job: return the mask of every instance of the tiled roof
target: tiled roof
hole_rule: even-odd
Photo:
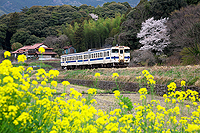
[[[11,53],[14,53],[12,54],[16,53],[20,53],[21,54],[26,52],[30,49],[40,49],[38,48],[42,45],[46,45],[43,43],[38,43],[34,44],[32,47],[32,45],[26,46],[22,46],[24,47],[20,48],[17,50]],[[42,54],[51,54],[52,55],[53,54],[54,55],[58,53],[52,52],[46,52]],[[44,49],[53,50],[53,48],[44,47]],[[36,54],[39,54],[41,53],[37,51],[36,52]],[[35,53],[27,53],[30,54],[35,54]]]
[[[67,49],[73,46],[71,45],[70,46],[66,46],[62,48],[64,49]]]
[[[30,49],[28,48],[32,46],[30,45],[26,46],[24,46],[21,48],[18,49]]]
[[[42,47],[45,49],[54,49],[52,48]],[[40,48],[35,48],[38,49]]]
[[[32,46],[28,48],[30,49],[35,49],[42,45],[44,45],[44,43],[37,43]]]
[[[23,53],[29,50],[19,49],[13,52],[10,53]]]
[[[58,53],[52,52],[45,52],[41,54],[45,55],[56,55]],[[36,54],[40,55],[41,53],[37,51],[36,50]]]

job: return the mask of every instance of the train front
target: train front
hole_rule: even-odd
[[[116,47],[112,47],[111,50],[111,61],[113,62],[113,66],[117,66],[121,67],[124,66],[128,66],[128,65],[130,62],[130,48],[126,46],[114,46]]]

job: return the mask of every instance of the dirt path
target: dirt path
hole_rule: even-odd
[[[97,95],[95,95],[94,100],[95,98],[97,102],[94,106],[97,110],[100,109],[104,111],[109,111],[113,110],[120,107],[118,105],[116,100],[114,94],[109,94],[99,93],[101,92],[105,92],[105,90],[103,90],[97,89]],[[84,86],[72,85],[73,84],[66,86],[66,91],[69,95],[70,91],[70,88],[74,88],[76,90],[81,93],[83,93],[82,97],[86,97],[88,95],[86,94],[85,94],[89,88]],[[131,99],[131,101],[133,104],[136,103],[141,103],[140,96],[140,94],[138,93],[133,93],[129,94],[120,94]],[[186,100],[185,102],[184,100],[183,109],[184,115],[188,115],[187,112],[187,108],[185,108],[185,105],[190,105],[191,107],[191,111],[194,110],[192,111],[196,110],[196,108],[190,101]],[[159,101],[159,104],[164,107],[166,107],[166,103],[164,102],[164,98],[160,96],[154,96],[154,98],[152,99]],[[63,87],[61,83],[59,83],[57,88],[57,92],[60,93],[64,92],[63,91]],[[147,104],[151,103],[151,95],[147,94],[146,96],[147,100]],[[177,102],[176,104],[180,104],[179,105],[181,104]],[[198,104],[199,106],[199,101]],[[153,104],[155,104],[154,102]]]
[[[100,109],[104,110],[102,111],[112,110],[116,108],[119,108],[118,104],[115,102],[117,102],[115,97],[114,94],[104,94],[105,90],[97,89],[97,95],[95,95],[94,99],[96,99],[97,103],[97,105],[95,106],[97,110]],[[72,85],[71,84],[67,86],[65,91],[69,94],[70,92],[70,88],[74,88],[76,90],[81,93],[83,93],[83,98],[84,97],[88,94],[84,94],[85,93],[86,93],[89,88],[84,86]],[[138,93],[133,93],[129,94],[120,94],[131,99],[132,103],[141,103],[140,96],[140,94]],[[155,101],[156,100],[158,100],[164,105],[165,103],[163,97],[158,96],[154,96]],[[63,87],[61,83],[59,83],[57,88],[57,92],[60,93],[64,92]],[[147,95],[146,98],[147,96],[147,103],[150,103],[151,101],[151,95]],[[102,94],[100,93],[101,91],[102,93]]]

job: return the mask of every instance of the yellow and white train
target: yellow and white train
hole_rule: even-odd
[[[79,53],[68,54],[64,55],[61,56],[61,67],[64,69],[74,69],[78,68],[82,69],[89,68],[110,67],[127,67],[130,61],[130,48],[126,46],[113,46],[115,47],[101,49],[92,51],[88,51]]]

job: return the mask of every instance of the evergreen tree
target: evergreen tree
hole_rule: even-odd
[[[8,26],[8,30],[6,34],[5,43],[5,47],[3,47],[4,49],[10,51],[11,49],[11,43],[10,42],[11,38],[16,31],[18,27],[19,21],[19,14],[15,12],[16,13],[13,13],[10,17],[9,23]]]
[[[86,50],[84,42],[84,30],[83,25],[80,25],[78,29],[75,31],[74,36],[74,46],[77,51],[78,52],[82,52]]]

